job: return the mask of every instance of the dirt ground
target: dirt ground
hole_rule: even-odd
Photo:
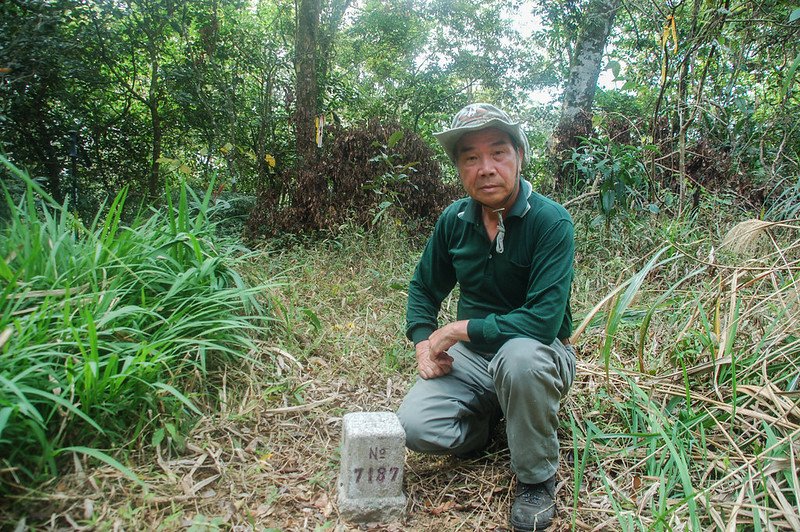
[[[410,383],[400,376],[392,378],[377,370],[358,381],[332,374],[322,360],[311,360],[304,366],[282,360],[286,382],[303,391],[303,404],[291,404],[283,394],[286,404],[282,407],[270,389],[257,385],[236,388],[241,395],[235,398],[225,397],[233,388],[223,382],[219,414],[202,419],[191,433],[182,452],[167,456],[164,443],[156,453],[135,455],[130,466],[147,486],[146,490],[110,467],[92,467],[85,457],[75,456],[71,470],[35,493],[5,501],[1,515],[4,529],[72,530],[269,530],[292,531],[352,530],[397,531],[449,530],[509,530],[508,511],[514,489],[505,440],[501,434],[481,459],[465,460],[407,452],[404,485],[407,501],[405,520],[392,523],[349,524],[340,518],[336,504],[342,415],[355,411],[394,411]],[[571,529],[572,512],[571,453],[567,444],[559,474],[558,497],[559,514],[552,530]],[[581,529],[603,529],[604,520],[614,515],[601,513],[591,517],[591,526],[578,519],[575,525]]]

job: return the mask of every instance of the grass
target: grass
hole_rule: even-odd
[[[606,372],[592,376],[591,392],[607,399],[597,410],[586,404],[579,385],[567,401],[574,453],[584,452],[578,471],[596,470],[594,479],[577,474],[572,501],[582,501],[584,510],[600,500],[614,509],[606,524],[622,530],[647,530],[725,528],[733,525],[797,530],[799,494],[795,464],[800,427],[800,402],[796,384],[800,373],[800,226],[796,221],[780,224],[782,235],[772,234],[761,242],[742,242],[742,226],[761,229],[776,225],[757,221],[738,224],[737,246],[726,252],[718,235],[695,237],[694,233],[705,228],[694,220],[684,231],[663,239],[659,252],[671,255],[656,265],[657,253],[638,272],[631,270],[625,294],[595,312],[606,315],[587,331],[582,352],[589,350],[602,359]],[[755,241],[760,231],[748,230]],[[601,451],[591,445],[603,440]]]
[[[577,266],[573,300],[579,356],[578,376],[562,407],[558,529],[636,530],[709,529],[777,530],[798,529],[800,421],[800,296],[800,225],[784,218],[779,225],[750,224],[754,241],[739,249],[721,245],[727,232],[747,217],[709,196],[696,213],[677,219],[661,216],[619,218],[607,229],[590,227],[594,212],[576,210]],[[289,236],[267,243],[238,268],[253,285],[266,285],[256,297],[276,316],[247,359],[223,367],[205,389],[217,399],[185,437],[183,453],[168,454],[164,445],[132,454],[130,468],[151,490],[143,495],[119,470],[78,460],[38,492],[18,499],[31,522],[87,525],[105,520],[126,528],[247,527],[283,530],[355,530],[338,519],[335,506],[340,418],[351,410],[396,410],[414,376],[413,350],[403,337],[405,287],[422,248],[422,234],[411,238],[386,219],[372,232],[344,226],[339,235],[310,241]],[[513,486],[507,449],[501,437],[485,459],[465,461],[409,453],[406,464],[407,518],[397,530],[505,530]],[[455,298],[445,301],[443,319],[455,313]],[[21,515],[6,508],[0,516],[17,523]],[[288,282],[268,285],[277,276]]]
[[[245,356],[253,349],[252,334],[260,329],[264,312],[254,295],[262,288],[249,288],[236,269],[248,257],[226,243],[215,241],[208,194],[198,198],[185,185],[176,192],[176,203],[167,191],[168,206],[159,212],[138,214],[129,225],[122,222],[127,191],[118,194],[103,215],[86,225],[71,214],[67,206],[58,205],[23,173],[4,160],[7,173],[26,184],[25,194],[18,200],[5,193],[11,220],[0,230],[0,276],[3,280],[0,304],[0,450],[3,467],[0,478],[3,490],[10,490],[59,473],[58,455],[78,453],[97,458],[133,478],[133,472],[111,455],[118,450],[178,443],[201,411],[194,402],[210,392],[207,375],[214,368]]]

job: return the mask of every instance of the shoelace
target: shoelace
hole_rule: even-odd
[[[525,501],[534,505],[540,505],[543,501],[542,490],[526,490],[520,495]]]
[[[519,495],[524,501],[533,505],[538,506],[545,502],[545,495],[550,499],[552,504],[554,504],[553,498],[547,492],[547,488],[540,486],[523,489]]]

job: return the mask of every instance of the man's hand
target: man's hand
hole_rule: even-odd
[[[430,348],[431,344],[429,340],[424,340],[415,345],[419,375],[424,379],[429,379],[439,377],[447,374],[451,371],[452,367],[453,358],[445,352],[434,355]]]
[[[469,337],[467,333],[468,320],[462,320],[448,324],[432,333],[428,339],[431,343],[430,348],[434,357],[442,353],[454,345],[459,341],[469,341]]]
[[[467,326],[468,321],[462,320],[447,325],[433,332],[428,339],[420,342],[416,346],[416,355],[419,373],[422,378],[427,379],[439,377],[451,372],[453,359],[446,351],[459,341],[468,341]]]

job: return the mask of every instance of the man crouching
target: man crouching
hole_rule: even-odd
[[[453,119],[450,128],[434,135],[455,164],[468,197],[452,203],[441,215],[418,263],[408,291],[406,335],[415,345],[419,377],[404,399],[397,414],[405,430],[407,447],[418,452],[471,456],[489,446],[491,428],[504,415],[512,468],[518,480],[510,520],[517,531],[544,530],[555,516],[555,477],[559,454],[557,434],[559,402],[571,385],[575,374],[575,352],[568,342],[572,326],[569,302],[573,274],[574,234],[572,219],[561,205],[533,191],[531,183],[521,179],[521,171],[530,154],[527,140],[519,125],[491,104],[479,103],[462,108]],[[439,327],[437,321],[440,305],[458,282],[460,292],[456,322]]]

